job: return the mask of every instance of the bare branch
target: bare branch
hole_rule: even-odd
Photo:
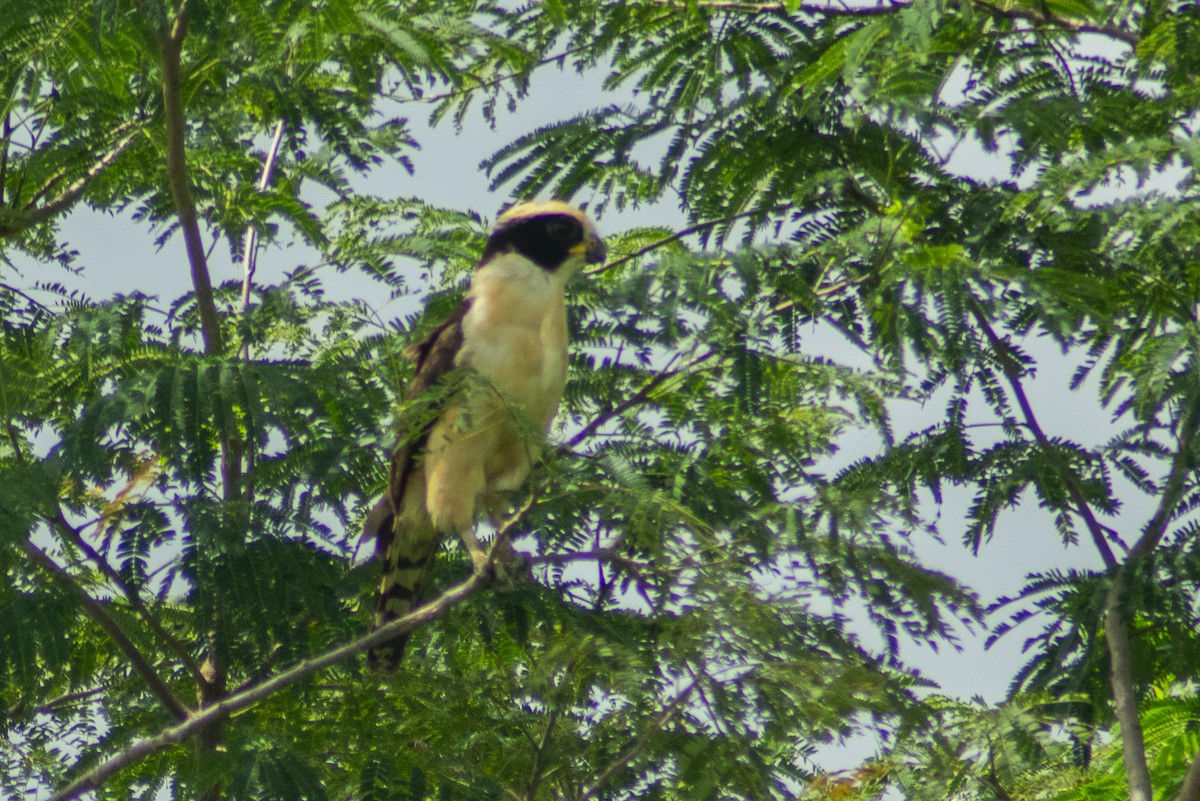
[[[88,616],[102,628],[125,655],[134,671],[140,675],[152,693],[177,720],[187,720],[191,712],[172,692],[138,648],[98,601],[91,597],[83,587],[79,585],[71,575],[48,555],[28,540],[23,540],[21,546],[24,552],[56,581],[60,583],[76,595]]]
[[[1153,795],[1145,748],[1144,735],[1140,719],[1132,666],[1132,648],[1129,636],[1129,623],[1125,618],[1122,608],[1125,584],[1125,571],[1119,570],[1114,573],[1105,606],[1105,636],[1110,658],[1110,680],[1116,716],[1121,728],[1120,734],[1123,762],[1125,768],[1130,801],[1152,801]]]
[[[232,694],[190,715],[180,723],[138,742],[99,765],[54,795],[49,801],[68,801],[97,788],[119,771],[162,749],[185,740],[201,730],[255,705],[285,688],[313,674],[360,654],[389,640],[442,617],[455,606],[478,592],[487,581],[481,574],[473,573],[469,578],[434,600],[360,638],[301,662],[293,667],[268,679]]]
[[[244,318],[249,310],[251,291],[256,268],[258,233],[254,227],[247,226],[244,238],[243,263],[243,279],[241,291],[241,313]],[[260,192],[265,191],[270,183],[285,130],[285,122],[281,119],[276,125],[270,146],[266,154],[257,187]],[[249,346],[246,342],[243,346],[242,356],[245,360],[249,358]]]
[[[543,554],[531,557],[531,564],[536,566],[542,564],[561,566],[581,561],[587,561],[608,562],[625,570],[639,581],[645,579],[648,572],[667,573],[677,570],[645,565],[627,556],[609,548],[598,548],[590,551]]]
[[[683,690],[665,707],[657,718],[649,724],[634,743],[616,760],[605,768],[593,783],[586,788],[576,801],[584,801],[595,796],[604,786],[611,777],[639,756],[646,749],[650,737],[670,722],[682,709],[684,703],[699,684],[694,681]]]
[[[588,269],[585,274],[593,274],[602,273],[639,258],[662,247],[692,235],[708,231],[723,224],[727,224],[744,218],[771,213],[758,210],[751,210],[738,213],[725,217],[694,224],[616,260]]]
[[[709,351],[676,370],[669,369],[674,360],[662,371],[658,373],[644,384],[642,388],[619,404],[599,414],[588,424],[565,443],[556,448],[560,455],[569,452],[593,434],[606,423],[634,407],[648,401],[655,390],[666,381],[689,371],[716,355],[716,351]]]
[[[186,7],[180,9],[169,32],[159,36],[162,70],[164,112],[166,128],[166,168],[169,188],[180,224],[186,248],[201,325],[201,332],[205,352],[210,355],[222,353],[223,348],[219,317],[215,304],[212,285],[199,225],[197,209],[190,190],[186,154],[186,123],[182,91],[181,60],[182,45],[187,31]]]

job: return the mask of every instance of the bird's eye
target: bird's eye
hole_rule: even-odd
[[[568,217],[555,217],[546,221],[546,232],[550,239],[560,244],[573,244],[581,239],[582,233],[580,223]]]

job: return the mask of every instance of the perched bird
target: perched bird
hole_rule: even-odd
[[[364,534],[374,534],[383,572],[375,604],[374,629],[403,615],[420,603],[436,550],[444,534],[458,534],[477,571],[488,557],[474,534],[475,516],[482,510],[495,515],[505,507],[501,494],[522,487],[537,455],[530,431],[548,431],[564,389],[567,369],[567,328],[564,290],[570,276],[586,264],[603,263],[607,251],[592,221],[581,211],[560,201],[521,203],[502,213],[490,234],[465,299],[456,312],[405,353],[417,364],[407,398],[417,400],[458,368],[464,368],[460,391],[430,395],[440,400],[430,423],[419,432],[402,431],[392,459],[388,491],[369,514]],[[408,636],[402,636],[369,653],[370,665],[392,670],[401,660]]]

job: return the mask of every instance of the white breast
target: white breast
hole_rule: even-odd
[[[563,392],[566,372],[566,324],[564,298],[565,275],[547,272],[524,257],[514,254],[503,254],[478,270],[473,279],[469,295],[473,303],[463,321],[464,342],[458,363],[470,366],[489,380],[506,395],[522,403],[535,421],[548,428]]]

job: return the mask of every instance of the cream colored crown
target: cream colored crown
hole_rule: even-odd
[[[583,211],[565,202],[557,200],[535,201],[518,203],[504,211],[499,217],[496,224],[500,225],[519,219],[551,214],[564,214],[578,219],[588,231],[595,233],[595,224]]]

